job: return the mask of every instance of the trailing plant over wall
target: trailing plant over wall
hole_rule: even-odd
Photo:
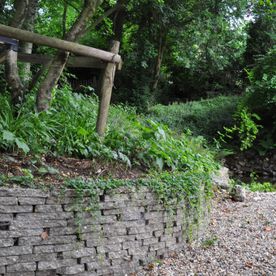
[[[191,171],[182,172],[178,171],[173,173],[167,172],[159,173],[161,174],[154,173],[145,178],[131,180],[113,179],[83,179],[79,178],[66,181],[64,188],[69,188],[73,189],[77,192],[78,198],[75,207],[83,211],[96,211],[99,207],[99,196],[111,190],[122,187],[136,188],[143,187],[147,187],[155,193],[160,203],[164,205],[169,211],[182,203],[188,204],[189,207],[197,209],[203,197],[206,200],[211,197],[212,193],[211,176],[205,172],[193,170]],[[90,202],[83,202],[84,197],[86,198],[90,198]]]

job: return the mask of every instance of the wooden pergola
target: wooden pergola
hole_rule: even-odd
[[[3,49],[0,53],[0,63],[5,62],[7,51],[18,51],[18,41],[30,42],[35,44],[42,45],[80,55],[70,57],[66,66],[71,67],[97,68],[104,70],[100,93],[101,95],[98,114],[96,127],[97,133],[103,137],[106,126],[112,91],[116,69],[121,70],[122,60],[119,54],[119,49],[120,43],[117,41],[113,41],[110,52],[91,47],[68,41],[56,38],[46,36],[15,28],[0,24],[0,44],[8,45],[8,49]],[[24,62],[35,64],[46,64],[51,61],[52,57],[43,55],[33,54],[18,53],[18,60]]]

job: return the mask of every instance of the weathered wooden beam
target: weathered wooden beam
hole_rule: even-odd
[[[103,79],[100,93],[101,93],[98,115],[97,119],[96,130],[99,135],[100,136],[104,136],[104,134],[107,122],[109,108],[111,99],[112,91],[114,80],[116,69],[116,64],[112,63],[108,63],[105,70],[103,75]],[[120,42],[118,41],[113,41],[112,43],[111,52],[115,54],[119,53]]]
[[[97,58],[111,63],[121,63],[121,56],[117,52],[116,54],[91,47],[72,42],[59,39],[37,34],[27,31],[0,24],[0,34],[7,37],[17,39],[21,41],[30,42],[41,45],[49,46],[50,47],[59,49],[64,51],[68,51],[79,55]]]
[[[69,57],[69,59],[66,66],[68,67],[83,68],[95,68],[104,69],[106,65],[106,63],[98,59],[90,57],[78,57],[72,56],[74,57]],[[51,61],[53,57],[39,54],[34,54],[18,53],[18,60],[22,62],[25,62],[33,64],[42,64],[44,65]]]

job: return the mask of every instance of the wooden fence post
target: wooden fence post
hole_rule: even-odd
[[[108,63],[106,66],[103,76],[103,77],[100,94],[100,101],[98,114],[96,128],[97,133],[101,136],[104,136],[104,134],[107,122],[108,112],[110,104],[111,97],[115,74],[117,65],[114,63]],[[119,53],[120,42],[118,41],[112,41],[111,50],[112,53],[117,54]]]

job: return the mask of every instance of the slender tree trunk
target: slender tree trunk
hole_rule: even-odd
[[[17,54],[18,53],[11,49],[8,52],[6,59],[5,68],[5,72],[9,89],[10,89],[12,98],[12,101],[14,105],[21,103],[23,99],[24,91],[24,86],[20,78],[19,73],[17,62]],[[30,0],[16,0],[14,4],[15,9],[15,13],[11,23],[10,25],[13,27],[21,28],[24,23],[26,17],[29,1]]]
[[[152,86],[152,90],[155,91],[157,89],[160,76],[160,72],[163,59],[164,54],[166,47],[166,33],[161,30],[159,39],[158,52],[158,53],[155,64],[153,80]]]
[[[24,87],[20,79],[18,71],[17,60],[17,52],[16,52],[12,50],[8,50],[6,59],[5,68],[5,72],[8,85],[11,90],[11,95],[13,104],[16,105],[22,102],[22,101],[24,94]]]
[[[69,56],[69,52],[59,52],[51,63],[50,68],[45,78],[41,84],[39,92],[37,96],[37,110],[40,111],[47,110],[49,106],[49,104],[51,100],[51,92],[53,88],[57,83],[62,73],[67,61]]]
[[[51,92],[54,87],[57,83],[62,73],[67,61],[69,56],[69,52],[63,52],[59,51],[55,57],[52,62],[45,78],[41,84],[40,88],[37,95],[37,111],[40,112],[48,109],[50,104],[51,98]],[[102,0],[85,0],[83,8],[79,16],[71,28],[68,32],[64,37],[65,40],[72,41],[76,41],[84,34],[83,31],[88,23],[89,20],[98,7],[102,2]]]
[[[118,0],[117,3],[117,4],[119,7],[119,9],[115,12],[113,20],[113,29],[114,35],[113,40],[115,41],[119,41],[121,44],[123,32],[123,27],[126,15],[126,12],[124,7],[125,1],[126,0]]]
[[[38,8],[38,0],[29,0],[29,6],[25,21],[23,27],[25,30],[32,31],[34,30],[34,23],[36,16],[36,15]],[[31,74],[31,64],[29,63],[24,63],[22,66],[22,70],[21,68],[23,78],[22,79],[27,86],[32,77]],[[33,47],[33,43],[29,42],[22,42],[21,45],[21,52],[24,53],[31,54],[32,52]]]

